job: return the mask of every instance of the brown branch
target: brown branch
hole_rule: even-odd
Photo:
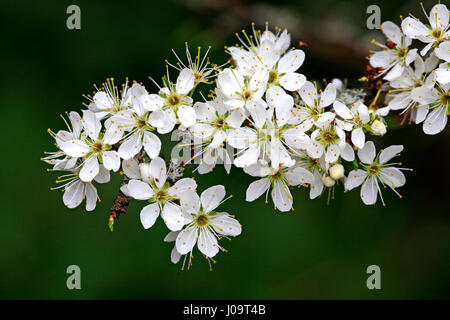
[[[112,207],[110,208],[111,214],[110,213],[108,224],[111,231],[113,231],[113,228],[115,220],[116,219],[120,218],[120,214],[125,214],[127,211],[125,207],[128,206],[130,201],[128,197],[121,192],[119,190],[119,192],[115,199]]]

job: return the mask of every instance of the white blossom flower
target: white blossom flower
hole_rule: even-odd
[[[72,139],[61,143],[60,147],[63,152],[69,156],[78,158],[83,157],[84,159],[80,166],[82,167],[79,173],[80,179],[84,182],[90,182],[98,175],[100,165],[99,160],[107,170],[117,171],[120,166],[120,157],[116,151],[111,150],[111,142],[106,138],[102,136],[101,129],[102,126],[100,121],[96,116],[94,112],[88,110],[83,112],[83,118],[82,122],[84,129],[87,134],[87,138],[82,140],[80,139]]]
[[[252,100],[257,101],[261,100],[264,94],[268,78],[268,73],[261,69],[252,76],[251,80],[246,80],[239,70],[228,68],[219,73],[217,80],[217,87],[223,94],[225,98],[224,104],[231,110],[244,108],[247,102]]]
[[[412,42],[411,38],[404,36],[398,26],[392,22],[386,21],[381,25],[381,29],[388,39],[392,42],[393,46],[383,45],[373,41],[372,42],[385,50],[376,52],[370,57],[370,64],[376,68],[384,68],[382,74],[388,73],[384,77],[385,80],[393,80],[401,76],[405,68],[413,62],[417,54],[417,49],[408,49]]]
[[[354,157],[353,148],[346,142],[344,131],[339,127],[333,123],[325,127],[317,128],[311,135],[311,144],[307,148],[307,153],[311,158],[317,159],[324,155],[325,155],[325,162],[330,163],[334,163],[341,157],[347,161],[353,161]]]
[[[428,59],[424,62],[420,56],[417,56],[414,63],[414,70],[410,67],[406,68],[403,73],[402,76],[390,82],[390,86],[394,89],[389,90],[388,95],[388,106],[390,110],[403,110],[402,113],[407,113],[415,123],[419,123],[424,120],[428,112],[429,108],[429,104],[420,104],[415,97],[420,95],[421,90],[427,90],[427,88],[432,88],[435,84],[435,75],[432,73],[427,76],[427,73],[435,67],[434,63]]]
[[[96,90],[98,91],[95,94],[92,98],[89,95],[84,97],[91,101],[87,106],[89,110],[93,111],[99,119],[103,119],[109,115],[113,115],[121,111],[126,110],[130,108],[132,103],[132,95],[129,90],[128,85],[128,78],[122,88],[121,93],[115,85],[113,78],[108,78],[106,83],[103,83],[101,88]]]
[[[251,183],[247,189],[246,194],[246,201],[250,202],[255,200],[265,193],[266,193],[266,204],[268,193],[270,188],[272,189],[271,196],[275,207],[284,213],[292,209],[293,199],[288,186],[293,186],[309,184],[313,182],[314,178],[311,172],[302,167],[288,168],[279,168],[275,169],[271,167],[264,161],[258,161],[260,162],[246,168],[245,172],[251,176],[262,177],[262,178]]]
[[[141,222],[144,228],[147,229],[153,226],[161,211],[161,216],[168,228],[173,231],[180,230],[184,224],[184,219],[180,205],[176,203],[189,193],[193,193],[197,186],[196,182],[190,178],[179,179],[172,187],[167,180],[167,175],[166,164],[162,158],[158,157],[147,163],[143,163],[139,164],[139,175],[142,181],[137,179],[136,165],[130,164],[129,171],[124,174],[135,177],[127,183],[125,188],[121,188],[122,192],[138,200],[148,200],[149,204],[142,209],[140,215]]]
[[[303,130],[305,131],[310,130],[314,124],[318,127],[324,127],[331,123],[335,117],[334,113],[325,110],[325,108],[331,105],[336,100],[336,89],[333,83],[328,84],[324,91],[319,94],[318,95],[316,86],[307,80],[304,85],[298,90],[304,104],[293,110],[299,121]]]
[[[394,145],[384,149],[377,155],[373,142],[368,141],[363,148],[358,150],[358,157],[362,163],[362,169],[353,170],[349,173],[345,183],[346,190],[351,190],[361,185],[362,183],[361,193],[360,193],[362,201],[367,205],[375,204],[377,199],[377,195],[380,194],[381,201],[384,203],[378,181],[384,186],[388,186],[397,194],[401,197],[395,189],[402,186],[405,184],[405,177],[401,170],[410,170],[408,169],[393,167],[398,163],[393,163],[389,164],[388,161],[399,154],[403,150],[403,146],[399,145]]]
[[[434,71],[436,75],[436,79],[439,83],[443,84],[447,84],[450,83],[450,41],[446,41],[442,43],[434,51],[436,56],[440,59],[445,61],[445,63],[443,63]]]
[[[152,112],[149,118],[150,124],[158,129],[158,132],[163,134],[172,131],[178,120],[184,127],[189,127],[195,123],[195,110],[192,108],[193,100],[189,95],[195,86],[195,77],[192,70],[185,68],[179,73],[176,84],[172,84],[167,75],[166,85],[160,89],[159,94],[151,94],[149,105]]]
[[[447,123],[448,114],[450,113],[450,95],[449,91],[450,87],[450,82],[449,84],[438,86],[435,88],[423,87],[419,89],[414,92],[414,99],[420,103],[430,105],[430,111],[427,117],[423,123],[423,130],[426,134],[433,135],[441,132],[445,127]]]
[[[210,79],[216,76],[216,72],[218,71],[221,66],[212,65],[209,60],[208,54],[212,46],[209,46],[202,58],[201,55],[201,47],[198,47],[197,55],[193,58],[191,55],[188,44],[186,41],[185,46],[186,46],[185,53],[186,53],[187,63],[184,63],[172,48],[172,51],[177,59],[176,65],[172,64],[166,60],[166,63],[181,72],[184,69],[190,70],[194,77],[194,84],[195,86],[201,83],[210,83]]]
[[[122,141],[118,151],[119,154],[122,159],[129,159],[139,153],[143,147],[150,158],[153,159],[159,155],[161,147],[161,142],[158,136],[151,132],[155,130],[150,124],[148,108],[150,101],[147,96],[144,100],[140,99],[146,92],[144,88],[140,86],[132,86],[136,100],[132,105],[131,109],[123,111],[117,113],[109,119],[109,126],[105,133],[105,138],[112,144]],[[125,138],[122,137],[125,132]]]
[[[405,18],[401,24],[403,32],[410,38],[417,39],[427,44],[420,52],[423,57],[433,46],[437,47],[440,43],[449,39],[449,12],[447,8],[444,4],[436,4],[431,10],[429,16],[427,16],[430,26],[428,27],[417,19],[410,17]]]
[[[55,139],[56,146],[61,149],[61,144],[67,141],[74,140],[82,139],[86,138],[86,134],[83,130],[82,120],[80,116],[77,112],[71,111],[73,112],[67,113],[69,123],[62,114],[61,117],[64,121],[67,127],[67,130],[61,130],[56,133],[49,129],[48,130],[49,134]],[[56,152],[45,152],[46,156],[40,159],[43,161],[52,165],[53,165],[53,171],[60,170],[68,170],[74,168],[79,157],[72,157],[67,155],[62,151],[60,150]]]
[[[58,177],[57,183],[61,185],[50,190],[63,189],[64,192],[63,197],[63,203],[70,209],[78,207],[86,199],[86,210],[91,211],[95,209],[97,201],[100,201],[98,195],[97,190],[92,181],[88,182],[83,182],[79,177],[77,169],[68,170],[69,173]],[[100,183],[106,183],[110,181],[110,175],[109,171],[105,169],[103,165],[100,165],[99,171],[93,181]]]
[[[181,199],[186,226],[178,234],[176,238],[176,249],[179,254],[192,256],[192,250],[196,244],[201,253],[204,254],[207,259],[212,258],[221,250],[225,250],[218,244],[217,238],[240,235],[242,228],[240,223],[232,216],[225,212],[219,212],[216,210],[219,205],[224,202],[225,192],[225,188],[221,185],[217,185],[204,190],[200,197],[195,193],[190,193]]]
[[[257,71],[263,67],[270,70],[278,62],[282,54],[289,48],[291,38],[289,33],[285,30],[282,31],[278,29],[275,34],[268,30],[268,24],[266,24],[266,29],[262,32],[254,28],[254,23],[252,23],[252,35],[247,35],[245,30],[242,31],[245,39],[242,39],[236,32],[236,35],[241,43],[242,47],[237,46],[233,47],[227,47],[227,51],[232,57],[235,62],[240,73],[247,77],[252,77]]]
[[[367,106],[360,102],[354,106],[350,109],[343,103],[339,101],[334,101],[333,107],[335,111],[343,120],[336,119],[337,125],[342,129],[347,131],[351,131],[351,140],[354,145],[359,148],[363,148],[365,141],[365,135],[364,131],[366,130],[365,125],[370,121],[370,117],[369,112]]]

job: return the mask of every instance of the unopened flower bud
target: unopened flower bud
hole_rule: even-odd
[[[142,163],[140,164],[139,165],[140,172],[142,180],[143,181],[149,183],[151,183],[150,167],[150,163]]]
[[[386,126],[380,121],[379,120],[375,120],[372,124],[371,126],[371,130],[374,135],[381,136],[385,134],[387,130],[386,131]]]
[[[335,183],[335,182],[336,181],[329,176],[325,176],[325,174],[322,178],[322,180],[323,184],[327,187],[333,187]]]
[[[338,180],[344,177],[344,167],[340,164],[335,164],[329,169],[329,173],[332,179],[337,180]]]

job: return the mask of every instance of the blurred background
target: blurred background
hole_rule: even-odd
[[[400,199],[387,190],[384,194],[387,205],[363,206],[357,190],[346,194],[339,190],[329,206],[325,195],[311,202],[307,190],[294,190],[295,212],[286,213],[274,212],[271,204],[265,204],[263,199],[250,203],[245,202],[245,190],[252,179],[234,167],[229,177],[221,167],[208,175],[196,176],[200,192],[213,184],[222,183],[234,197],[223,205],[223,209],[235,215],[244,226],[242,235],[223,245],[230,253],[220,253],[211,273],[205,260],[198,254],[190,271],[183,271],[169,260],[172,245],[162,241],[168,230],[161,224],[145,231],[138,220],[142,203],[132,202],[127,213],[117,221],[112,234],[107,227],[109,209],[120,185],[120,178],[98,188],[102,201],[94,212],[86,212],[83,205],[72,211],[63,206],[61,192],[48,190],[54,184],[57,174],[46,172],[47,165],[39,160],[44,151],[53,151],[53,143],[46,128],[57,130],[65,126],[58,114],[68,110],[81,110],[84,94],[92,93],[94,83],[100,83],[111,76],[120,82],[127,77],[143,82],[149,91],[157,90],[147,76],[159,79],[165,71],[164,59],[175,60],[169,49],[183,53],[185,40],[193,47],[212,45],[211,58],[219,64],[228,59],[223,47],[237,43],[233,33],[249,27],[252,21],[262,28],[267,20],[271,26],[287,27],[292,35],[292,46],[305,41],[306,60],[300,71],[312,80],[346,78],[352,84],[363,75],[372,38],[385,40],[378,30],[368,30],[366,9],[371,3],[381,6],[381,20],[400,22],[399,15],[413,14],[424,20],[418,1],[348,1],[326,0],[304,1],[246,1],[240,0],[128,1],[65,1],[15,2],[0,9],[2,40],[0,54],[2,69],[1,86],[3,164],[1,168],[0,299],[184,299],[425,299],[450,298],[450,218],[448,206],[449,186],[449,130],[435,136],[425,136],[420,126],[405,126],[376,141],[377,145],[405,144],[402,162],[415,171],[407,174],[407,183],[400,191],[404,197]],[[80,265],[82,289],[70,291],[66,287],[68,265]],[[71,3],[81,7],[81,30],[68,30],[66,9]],[[366,268],[374,264],[381,267],[381,290],[368,290]],[[435,2],[423,1],[427,13]]]

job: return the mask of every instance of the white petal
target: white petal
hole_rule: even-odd
[[[328,163],[333,163],[337,161],[340,155],[340,149],[338,145],[334,143],[332,145],[328,146],[328,147],[326,150],[325,157],[325,161]]]
[[[361,193],[360,193],[362,201],[367,205],[371,205],[376,203],[378,192],[378,187],[377,189],[378,184],[375,177],[372,176],[367,179],[363,184],[361,189]]]
[[[304,168],[300,167],[295,168],[287,170],[285,173],[285,177],[287,180],[289,185],[294,186],[296,186],[300,184],[310,184],[312,183],[314,179],[313,174]]]
[[[386,163],[394,157],[398,155],[403,149],[403,145],[392,145],[382,150],[380,154],[380,164],[382,164],[382,165]]]
[[[381,28],[382,32],[386,35],[387,38],[396,44],[400,46],[402,38],[402,33],[400,29],[397,25],[390,21],[386,21],[381,24]]]
[[[240,110],[233,110],[230,114],[225,120],[228,125],[232,128],[239,128],[242,124],[245,119],[245,117],[242,111]]]
[[[343,149],[341,149],[341,157],[346,161],[352,162],[353,161],[355,157],[353,148],[351,147],[349,143],[345,143],[345,145]]]
[[[305,83],[306,82],[306,78],[303,74],[295,73],[287,73],[281,77],[279,81],[281,86],[286,90],[291,91],[296,91],[300,89]]]
[[[169,195],[170,195],[176,198],[181,198],[186,191],[193,191],[197,188],[197,184],[194,179],[190,178],[183,178],[179,180],[171,187],[168,190]]]
[[[256,135],[255,131],[249,128],[238,128],[240,129],[235,129],[230,131],[227,136],[227,141],[230,146],[239,149],[243,149],[249,146],[250,142],[255,141],[256,137]]]
[[[206,256],[211,258],[215,256],[219,251],[217,240],[215,236],[212,232],[207,229],[202,229],[199,236],[197,245],[200,251]]]
[[[268,178],[265,178],[252,182],[249,186],[246,191],[246,201],[250,202],[255,200],[260,197],[263,193],[267,191],[270,186],[271,182],[272,181]]]
[[[72,184],[64,189],[63,200],[64,204],[69,208],[74,208],[76,207],[83,201],[85,185],[83,182],[79,181]]]
[[[304,101],[306,105],[313,107],[315,104],[314,102],[317,98],[317,91],[315,85],[308,81],[306,81],[304,85],[300,88],[299,92],[303,101]]]
[[[177,264],[179,261],[181,257],[181,255],[177,250],[175,245],[171,252],[171,256],[170,259],[172,263]]]
[[[405,35],[411,38],[416,39],[421,36],[426,36],[430,31],[423,23],[417,20],[410,17],[406,17],[402,22],[401,26],[403,31]]]
[[[167,177],[167,173],[166,164],[165,162],[162,158],[158,157],[153,159],[150,163],[149,169],[149,173],[154,180],[157,186],[160,188],[163,186],[166,181]]]
[[[367,177],[367,172],[363,170],[359,169],[355,170],[353,170],[349,173],[345,182],[345,189],[347,190],[351,190],[361,185],[366,177]]]
[[[195,78],[192,71],[191,70],[186,68],[181,71],[177,79],[176,85],[176,89],[177,93],[182,94],[188,94],[194,86],[195,82]]]
[[[432,135],[440,133],[445,127],[447,123],[447,116],[446,107],[438,107],[429,113],[426,119],[423,123],[423,131],[427,134]]]
[[[317,171],[315,171],[313,175],[314,175],[314,180],[310,188],[310,199],[314,199],[320,195],[322,194],[323,188],[322,175]]]
[[[107,170],[117,171],[120,167],[121,162],[120,159],[118,152],[114,151],[106,151],[102,153],[102,158],[104,166]]]
[[[240,167],[240,168],[248,166],[254,164],[258,159],[260,152],[259,148],[256,144],[252,144],[243,154],[233,160],[236,167]]]
[[[436,4],[431,10],[429,19],[431,27],[434,29],[444,29],[448,26],[449,22],[449,12],[445,4]]]
[[[284,212],[291,210],[292,206],[292,196],[288,187],[285,183],[281,183],[277,181],[275,181],[273,187],[271,195],[272,195],[272,199],[276,208],[281,211]]]
[[[122,169],[125,175],[130,179],[140,179],[141,177],[139,166],[138,162],[134,159],[129,159],[127,160],[123,160],[122,163]]]
[[[138,153],[142,148],[142,136],[140,132],[135,132],[122,143],[119,148],[118,151],[119,154],[122,159],[129,159]]]
[[[179,232],[170,231],[163,240],[165,242],[172,242],[176,241],[176,237],[177,238]]]
[[[148,156],[152,159],[156,158],[159,154],[161,149],[161,142],[158,136],[150,132],[146,131],[145,130],[143,137],[143,146]]]
[[[200,198],[195,191],[185,191],[180,199],[180,203],[184,211],[188,212],[189,213],[197,213],[200,209]]]
[[[385,80],[390,81],[391,81],[400,77],[402,74],[405,68],[404,66],[399,63],[397,63],[384,77]]]
[[[227,213],[223,212],[218,212],[216,215],[211,218],[211,223],[216,231],[217,233],[228,236],[237,236],[241,234],[242,228],[239,222]]]
[[[404,175],[398,168],[392,167],[387,167],[389,168],[384,168],[380,169],[379,177],[383,183],[388,185],[392,188],[396,188],[400,187],[404,185],[406,180]]]
[[[80,179],[85,182],[89,182],[93,180],[98,173],[99,171],[99,164],[96,156],[91,156],[85,161],[81,170],[79,174]]]
[[[335,84],[329,83],[325,89],[321,94],[319,103],[321,107],[325,107],[328,106],[334,102],[336,98],[336,89],[334,85]]]
[[[303,63],[305,58],[305,54],[302,50],[298,49],[294,49],[296,50],[292,50],[287,53],[279,60],[278,65],[277,71],[280,73],[288,73],[295,72]]]
[[[160,210],[159,204],[155,203],[153,203],[146,206],[141,210],[140,215],[140,219],[141,223],[145,229],[148,229],[153,226],[158,216],[159,216]]]
[[[92,183],[88,183],[86,184],[85,185],[85,189],[86,205],[86,209],[87,211],[91,211],[95,209],[97,203],[98,197],[97,190],[93,185]]]
[[[201,203],[203,208],[207,213],[213,211],[218,206],[225,196],[225,189],[223,185],[218,185],[211,187],[202,192],[201,197]]]
[[[154,195],[154,193],[150,186],[146,183],[143,182],[139,180],[138,180],[133,179],[128,182],[127,187],[128,192],[130,196],[137,200],[146,200],[150,198]]]
[[[75,157],[76,158],[84,156],[89,153],[91,149],[84,141],[78,140],[70,140],[60,144],[60,147],[62,151],[66,154],[71,157]]]
[[[349,108],[343,103],[339,101],[335,101],[333,104],[333,107],[335,111],[338,115],[344,119],[348,120],[353,118],[353,115]]]
[[[104,143],[109,145],[113,145],[120,141],[122,139],[124,131],[121,127],[120,129],[116,123],[114,123],[107,129],[103,138]]]
[[[376,155],[376,152],[374,144],[372,141],[367,141],[364,146],[363,148],[359,149],[357,153],[358,155],[358,157],[361,161],[362,162],[366,164],[372,164],[374,159]]]
[[[257,128],[262,128],[264,125],[266,121],[266,109],[265,104],[262,103],[262,100],[259,101],[251,100],[246,103],[246,107],[249,111],[254,123]]]
[[[198,229],[194,227],[189,227],[179,232],[176,242],[176,248],[179,253],[183,255],[189,253],[192,249],[197,241]]]
[[[99,172],[94,179],[96,182],[101,183],[106,183],[110,181],[110,173],[108,170],[107,171],[103,165],[100,165],[99,168]]]
[[[177,114],[181,124],[187,128],[191,126],[195,123],[196,119],[195,111],[191,106],[187,106],[183,105],[178,108],[178,110]]]
[[[91,139],[96,140],[98,139],[98,135],[101,129],[101,125],[100,121],[95,114],[95,113],[89,110],[84,110],[83,113],[83,118],[82,122],[86,132]]]
[[[358,128],[354,130],[353,129],[351,136],[351,140],[354,145],[360,149],[364,147],[365,141],[365,136],[364,132],[362,128]]]
[[[170,202],[166,202],[162,210],[161,215],[162,218],[167,227],[172,231],[176,231],[181,230],[184,224],[184,218],[182,214],[181,207],[177,205]]]
[[[436,50],[434,51],[437,57],[448,62],[450,62],[450,41],[446,41],[442,43],[441,43],[438,48],[434,49]]]
[[[146,101],[144,105],[147,110],[150,111],[154,111],[160,109],[162,109],[165,104],[165,99],[164,99],[160,96],[156,94],[150,94],[146,99]]]

